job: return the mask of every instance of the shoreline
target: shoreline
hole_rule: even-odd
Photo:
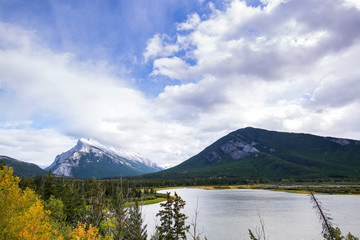
[[[308,194],[311,192],[307,190],[307,185],[281,185],[259,184],[254,185],[228,185],[214,186],[216,185],[208,186],[184,186],[168,187],[156,188],[157,191],[169,189],[192,188],[197,188],[207,190],[215,190],[238,189],[246,189],[261,190],[278,191],[294,193],[303,194]],[[315,185],[309,185],[311,191],[315,194],[340,195],[360,195],[360,185],[322,185],[319,184]]]
[[[300,194],[310,194],[305,185],[285,185],[287,186],[281,185],[257,184],[255,185],[228,185],[214,186],[216,185],[208,186],[182,186],[164,187],[154,189],[158,191],[173,189],[194,188],[208,190],[217,190],[240,189],[263,190],[286,192]],[[360,185],[322,185],[316,184],[318,185],[308,185],[311,189],[312,193],[316,194],[337,195],[360,195]],[[166,201],[166,198],[158,198],[154,199],[148,200],[143,201],[143,205],[149,205],[158,203]],[[357,191],[353,192],[339,192],[339,190],[348,190],[349,188],[353,188]]]

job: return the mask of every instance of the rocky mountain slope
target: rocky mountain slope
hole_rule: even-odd
[[[314,178],[333,177],[355,177],[360,175],[360,141],[327,137],[323,137],[307,134],[279,132],[253,128],[244,128],[233,132],[215,142],[193,157],[174,167],[158,173],[147,176],[153,178],[185,178],[208,177],[243,177],[266,178],[285,178],[293,177],[297,178],[306,177]]]
[[[107,147],[93,140],[83,138],[77,141],[77,145],[68,151],[61,154],[56,157],[55,160],[46,170],[52,170],[53,173],[57,175],[62,175],[80,178],[92,178],[90,177],[100,178],[120,176],[132,176],[155,172],[163,169],[146,158],[140,156],[139,154],[135,153],[121,151],[111,147]]]

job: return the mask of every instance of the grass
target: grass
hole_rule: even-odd
[[[142,202],[144,204],[142,205],[147,205],[159,203],[167,200],[165,199],[167,198],[158,198],[154,199],[146,200]]]
[[[164,190],[171,189],[180,189],[185,187],[181,186],[172,186],[170,187],[164,187],[156,188],[156,191]]]

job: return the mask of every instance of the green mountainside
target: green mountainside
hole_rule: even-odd
[[[27,177],[39,175],[45,175],[48,173],[47,172],[36,165],[31,163],[24,162],[16,159],[5,156],[0,156],[0,162],[2,161],[6,165],[13,168],[14,172],[14,175],[18,176],[22,176]]]
[[[249,127],[232,132],[218,140],[193,157],[174,167],[155,174],[146,175],[143,177],[174,179],[178,178],[225,177],[271,178],[284,178],[293,177],[297,178],[306,177],[312,178],[335,177],[356,177],[360,176],[360,141],[327,137],[322,137],[308,134],[290,133],[271,131]]]

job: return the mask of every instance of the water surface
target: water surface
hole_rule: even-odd
[[[263,219],[265,223],[266,239],[273,240],[315,240],[322,239],[321,232],[321,225],[308,195],[306,194],[300,194],[262,190],[237,189],[221,190],[209,190],[186,188],[181,189],[159,191],[161,192],[172,192],[172,196],[175,191],[186,201],[185,213],[189,216],[188,220],[189,224],[193,218],[197,203],[199,212],[199,230],[203,232],[202,237],[206,236],[210,240],[236,240],[249,239],[248,233],[248,229],[255,230],[260,226],[259,216]],[[349,232],[358,237],[360,236],[360,195],[316,195],[332,218],[335,225],[341,228],[343,233]],[[156,225],[160,221],[155,217],[160,208],[160,204],[147,205],[142,208],[144,214],[149,236],[153,234]]]

